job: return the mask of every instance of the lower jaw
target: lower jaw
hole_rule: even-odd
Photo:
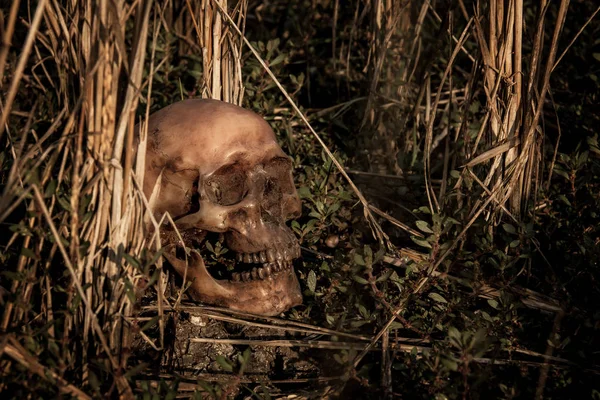
[[[175,246],[168,246],[164,255],[180,276],[185,277],[191,282],[191,294],[194,299],[210,304],[222,306],[236,310],[266,316],[274,316],[302,303],[302,298],[299,284],[293,267],[286,268],[264,279],[235,282],[230,280],[217,280],[209,273],[200,254],[196,251],[192,251],[187,261],[177,258]]]
[[[221,280],[214,280],[217,284],[227,291],[227,295],[218,294],[214,295],[203,293],[193,290],[192,298],[208,303],[218,305],[239,311],[266,316],[274,316],[286,311],[293,307],[302,304],[302,297],[299,283],[293,268],[287,270],[282,271],[267,279],[244,282],[237,282]],[[194,286],[192,283],[192,290]]]

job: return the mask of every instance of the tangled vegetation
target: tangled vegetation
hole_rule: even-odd
[[[2,225],[0,287],[0,392],[11,398],[294,398],[549,398],[600,398],[598,354],[600,350],[600,146],[598,140],[600,92],[600,9],[594,2],[495,0],[487,2],[386,0],[242,1],[232,4],[221,0],[121,1],[15,1],[1,9],[0,83],[1,87],[0,221]],[[208,96],[242,105],[266,117],[293,163],[304,214],[290,225],[302,244],[303,261],[297,266],[305,303],[276,318],[263,318],[191,302],[163,259],[157,236],[147,237],[143,225],[148,203],[142,192],[144,152],[133,128],[151,113],[178,100]],[[226,251],[217,238],[202,250],[207,263],[218,263]],[[194,352],[203,354],[202,365],[192,367]]]

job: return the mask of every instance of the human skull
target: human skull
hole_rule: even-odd
[[[153,214],[159,220],[165,212],[170,214],[184,242],[167,223],[161,227],[161,239],[166,258],[177,272],[191,281],[191,294],[196,300],[262,315],[276,315],[302,302],[299,284],[293,268],[293,261],[300,256],[299,244],[292,231],[285,225],[286,221],[300,215],[301,204],[293,182],[291,160],[280,148],[269,125],[257,114],[231,104],[219,101],[194,99],[175,103],[151,115],[148,122],[148,138],[144,192],[150,201]],[[187,255],[181,248],[200,248],[209,232],[220,233],[230,253],[235,253],[227,271],[223,268],[209,272],[201,256],[195,250]]]

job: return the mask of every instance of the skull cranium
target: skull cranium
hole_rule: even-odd
[[[188,260],[180,253],[181,241],[167,225],[162,228],[161,238],[166,258],[178,273],[192,281],[191,287],[194,297],[205,302],[263,315],[275,315],[301,303],[302,298],[292,262],[300,256],[299,242],[284,222],[300,215],[301,204],[293,182],[291,161],[280,148],[269,125],[258,115],[234,105],[218,101],[197,99],[178,102],[151,115],[148,124],[148,138],[144,192],[151,201],[152,211],[157,218],[169,212],[181,234],[186,248],[198,248],[209,231],[222,234],[231,253],[235,253],[235,260],[231,260],[232,271],[219,270],[224,279],[216,279],[208,270],[202,258],[195,252],[191,253]]]

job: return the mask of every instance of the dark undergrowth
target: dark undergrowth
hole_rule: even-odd
[[[75,44],[84,30],[81,8],[52,3],[61,13],[47,10],[22,77],[17,68],[37,2],[20,4],[2,82],[2,112],[9,112],[1,139],[6,146],[0,157],[2,237],[0,288],[0,391],[10,398],[118,398],[283,398],[289,394],[311,398],[401,398],[470,399],[497,398],[600,399],[598,355],[600,351],[600,146],[597,139],[600,122],[600,25],[593,2],[570,2],[565,15],[558,1],[541,10],[536,2],[504,1],[505,10],[478,2],[431,2],[430,7],[412,1],[322,1],[249,1],[244,33],[363,195],[362,200],[251,52],[244,48],[241,58],[241,78],[245,91],[242,104],[267,118],[284,150],[293,158],[295,183],[303,204],[302,216],[290,225],[304,249],[297,270],[305,302],[272,321],[232,314],[252,327],[289,323],[301,331],[269,331],[259,338],[282,340],[297,353],[279,354],[270,361],[267,372],[253,373],[252,365],[265,357],[264,347],[246,345],[247,327],[224,319],[225,310],[213,320],[223,324],[215,337],[241,340],[229,354],[219,354],[205,371],[190,373],[172,359],[167,341],[174,338],[178,322],[209,308],[160,310],[162,295],[174,305],[180,281],[164,278],[159,249],[141,242],[141,232],[120,237],[93,235],[90,226],[113,227],[108,213],[114,164],[127,165],[111,151],[116,128],[93,123],[100,89],[90,84],[98,73],[84,46],[56,44],[65,23]],[[122,15],[124,37],[111,33],[116,66],[112,78],[116,122],[124,115],[144,116],[178,100],[206,95],[205,65],[188,7],[199,10],[200,1],[150,6],[150,27],[142,28],[143,4]],[[524,10],[521,48],[506,37],[517,33],[508,21],[519,6]],[[142,335],[162,348],[145,352],[130,348],[131,338]],[[225,255],[218,240],[203,250],[215,262]],[[139,52],[146,53],[140,78],[131,78]],[[505,46],[509,55],[522,54],[522,66],[506,66]],[[137,104],[127,102],[127,84],[135,81]],[[11,12],[4,6],[0,33],[6,34]],[[115,273],[97,259],[109,260],[123,272]],[[21,80],[8,110],[15,75]],[[490,32],[490,18],[497,18],[497,37]],[[82,293],[86,292],[94,312],[87,309]],[[68,23],[53,17],[60,14],[74,18]],[[132,221],[128,233],[142,230]],[[543,72],[558,61],[550,76]]]

